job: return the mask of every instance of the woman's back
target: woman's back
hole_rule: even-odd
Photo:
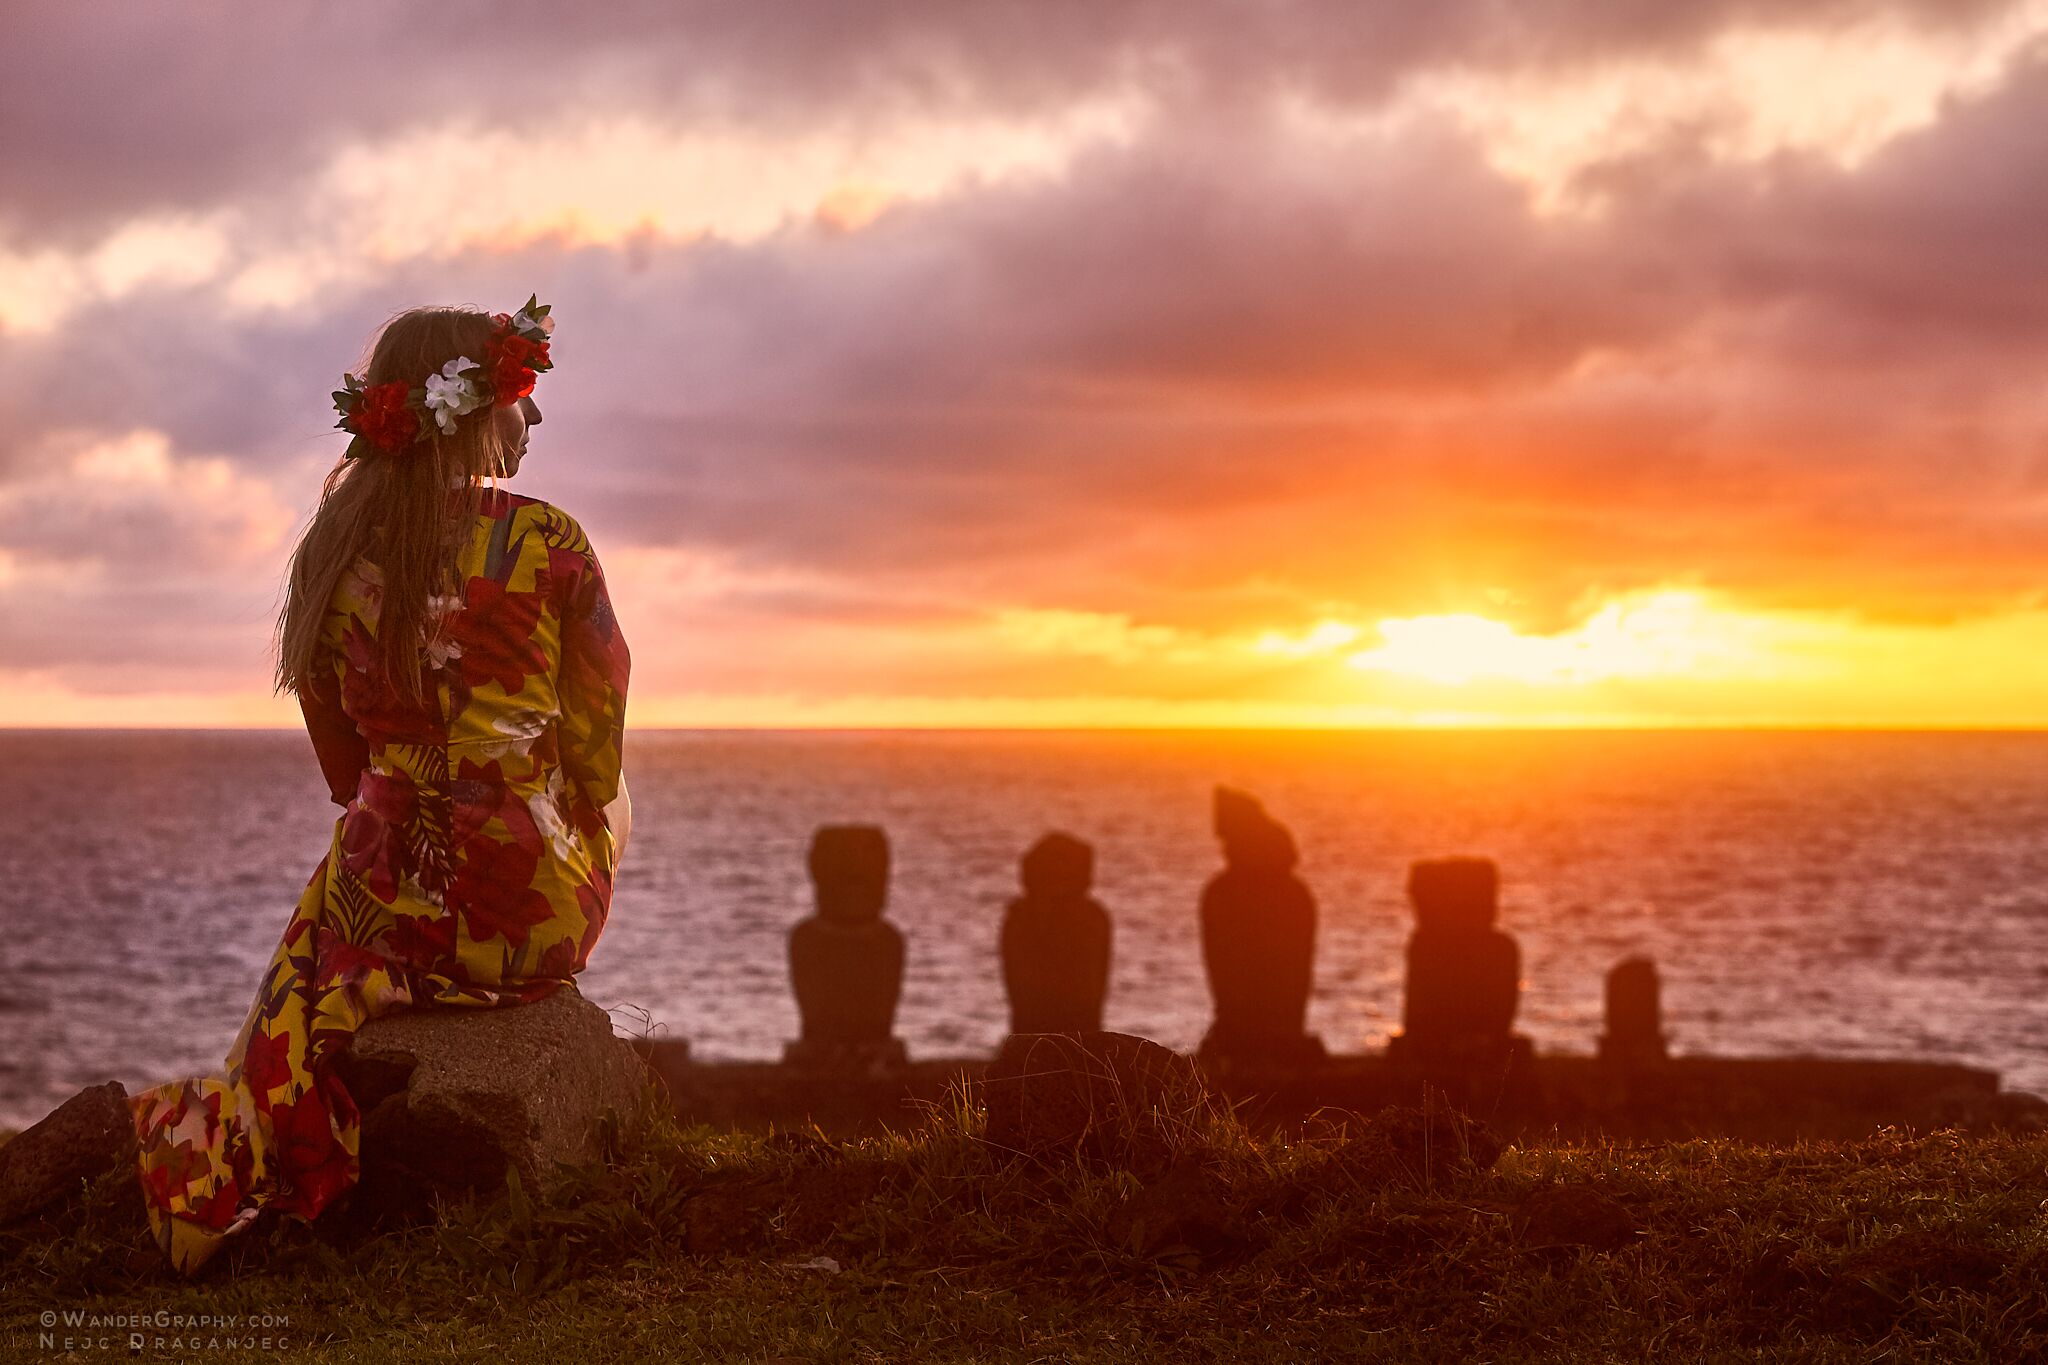
[[[629,659],[590,543],[572,517],[543,501],[495,490],[488,492],[457,558],[460,592],[432,600],[417,701],[386,677],[376,639],[382,596],[381,573],[365,558],[342,576],[323,627],[321,670],[302,703],[334,799],[347,806],[342,829],[342,871],[358,878],[380,903],[425,914],[445,906],[466,939],[505,939],[498,953],[468,954],[451,942],[432,954],[441,973],[460,963],[462,984],[502,987],[526,977],[561,979],[580,969],[608,904],[615,850],[602,815],[620,784],[620,733]],[[550,943],[535,949],[530,928],[551,920]]]
[[[386,674],[376,645],[383,588],[381,572],[369,558],[359,558],[338,584],[321,631],[332,701],[370,745],[415,744],[551,749],[550,732],[558,723],[571,727],[564,757],[600,788],[617,750],[618,701],[626,657],[594,554],[580,526],[564,512],[539,500],[496,490],[488,491],[458,555],[459,591],[429,600],[420,701],[409,700]]]

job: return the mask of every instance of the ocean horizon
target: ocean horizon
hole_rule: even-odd
[[[915,1058],[989,1052],[1007,1027],[995,937],[1025,847],[1052,828],[1090,841],[1116,937],[1106,1026],[1189,1049],[1209,1018],[1194,910],[1203,883],[1220,865],[1208,810],[1217,783],[1252,790],[1295,834],[1320,915],[1312,1025],[1337,1052],[1376,1048],[1398,1027],[1409,915],[1401,888],[1410,861],[1455,853],[1493,857],[1502,868],[1502,927],[1521,941],[1525,989],[1516,1025],[1547,1052],[1591,1052],[1600,1031],[1604,971],[1635,952],[1657,960],[1675,1054],[1884,1056],[1958,1062],[1999,1070],[2008,1088],[2048,1091],[2048,839],[2048,734],[2040,731],[1751,729],[1101,730],[633,730],[626,749],[637,820],[612,915],[582,985],[625,1031],[688,1039],[701,1059],[773,1059],[797,1028],[785,961],[787,930],[810,909],[803,851],[819,823],[880,823],[893,841],[890,917],[909,940],[899,1031]],[[24,1125],[81,1086],[113,1078],[134,1087],[219,1066],[295,898],[326,848],[334,817],[303,735],[287,730],[0,729],[0,762],[14,779],[17,809],[0,844],[0,1124]]]

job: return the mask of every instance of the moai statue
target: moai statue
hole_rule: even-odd
[[[1095,854],[1088,844],[1057,831],[1041,838],[1020,861],[1024,895],[1010,903],[1002,925],[1001,947],[1005,984],[1011,1004],[1011,1033],[1100,1032],[1110,964],[1112,930],[1108,912],[1090,894]]]
[[[1660,982],[1655,963],[1648,957],[1634,955],[1617,964],[1606,977],[1606,1031],[1600,1039],[1599,1054],[1604,1061],[1625,1063],[1660,1061],[1666,1057],[1666,1040],[1661,1027]]]
[[[1422,1065],[1484,1065],[1506,1057],[1514,1043],[1511,1029],[1519,992],[1519,951],[1514,939],[1494,928],[1498,896],[1498,872],[1493,861],[1481,858],[1450,858],[1413,863],[1406,886],[1418,922],[1407,949],[1407,980],[1400,1051]]]
[[[1215,792],[1215,830],[1222,844],[1226,867],[1205,886],[1200,906],[1203,952],[1215,1006],[1214,1021],[1200,1048],[1203,1057],[1253,1066],[1313,1063],[1325,1057],[1321,1041],[1305,1031],[1305,1017],[1312,984],[1316,912],[1314,897],[1293,871],[1299,856],[1291,832],[1268,815],[1254,797],[1220,786]]]
[[[789,937],[791,975],[802,1023],[802,1036],[785,1050],[785,1064],[816,1068],[877,1070],[905,1064],[904,1047],[891,1033],[903,975],[904,943],[901,933],[882,917],[887,891],[890,852],[884,830],[873,826],[823,826],[815,832],[808,861],[815,892],[816,914],[796,924]]]

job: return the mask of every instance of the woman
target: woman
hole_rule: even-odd
[[[532,300],[513,316],[434,307],[402,313],[381,331],[364,377],[347,376],[334,397],[351,440],[294,555],[279,628],[278,685],[296,695],[332,798],[343,807],[328,850],[300,899],[221,1075],[168,1083],[133,1096],[142,1183],[153,1229],[173,1264],[189,1274],[264,1210],[311,1219],[357,1180],[358,1111],[332,1066],[364,1021],[397,1008],[530,1003],[575,978],[603,927],[630,816],[620,762],[629,659],[592,549],[574,519],[548,504],[495,487],[519,468],[540,413],[531,396],[537,374],[550,369],[548,310]]]

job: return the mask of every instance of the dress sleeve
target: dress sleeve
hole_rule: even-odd
[[[308,733],[333,802],[346,806],[356,793],[361,773],[369,763],[368,742],[342,708],[338,681],[322,660],[315,669],[312,683],[300,690],[298,696]]]
[[[623,728],[630,662],[627,646],[614,614],[601,568],[585,540],[567,578],[562,605],[562,655],[559,679],[561,762],[594,806],[603,807],[615,800],[621,783]]]

